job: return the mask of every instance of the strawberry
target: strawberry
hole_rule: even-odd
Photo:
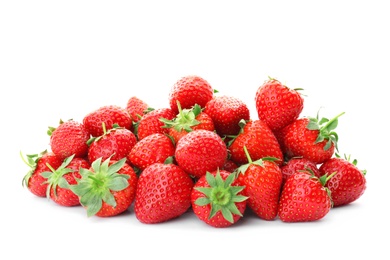
[[[151,111],[143,116],[141,120],[138,123],[137,130],[137,134],[138,140],[141,140],[149,135],[157,133],[165,134],[169,134],[169,129],[165,128],[164,127],[164,123],[160,120],[162,119],[171,120],[176,116],[174,112],[169,108],[162,108]]]
[[[94,161],[89,169],[83,168],[80,169],[81,178],[76,185],[71,186],[72,191],[79,196],[81,205],[85,208],[89,217],[94,215],[100,217],[109,217],[119,215],[128,209],[134,200],[138,178],[131,166],[128,165],[125,158],[118,161],[107,159],[102,162],[101,158]]]
[[[193,211],[200,220],[211,226],[220,228],[224,227],[228,227],[236,223],[243,215],[245,211],[248,197],[243,196],[243,186],[239,186],[234,174],[223,170],[216,170],[218,171],[208,172],[199,179],[194,185],[191,196],[191,202]]]
[[[131,120],[135,123],[139,121],[148,109],[149,108],[148,104],[144,101],[135,96],[133,96],[129,98],[129,99],[126,106],[126,109],[131,118]]]
[[[259,159],[255,161],[252,160],[248,151],[244,145],[244,151],[248,159],[248,163],[239,167],[236,172],[238,175],[237,179],[240,185],[245,186],[244,190],[244,194],[249,197],[247,204],[259,218],[266,220],[272,220],[277,216],[277,212],[280,192],[282,183],[282,174],[278,165],[272,161],[276,159],[271,157]]]
[[[236,135],[240,130],[239,122],[242,120],[246,121],[250,119],[250,113],[248,108],[246,104],[237,98],[229,96],[216,96],[207,103],[205,107],[204,112],[209,115],[212,119],[214,123],[216,131],[220,136],[229,135]]]
[[[161,119],[161,120],[165,125],[164,127],[169,129],[169,134],[173,139],[176,144],[180,138],[189,132],[196,130],[202,129],[211,131],[215,130],[213,121],[211,117],[207,114],[203,112],[201,107],[197,104],[190,109],[186,109],[182,110],[179,101],[178,104],[178,108],[179,112],[175,118],[171,120]]]
[[[321,219],[328,214],[332,206],[332,203],[330,193],[328,189],[324,187],[326,183],[332,176],[322,178],[318,178],[308,171],[297,171],[286,180],[281,193],[278,211],[279,218],[284,222],[300,222],[315,221]]]
[[[209,172],[216,170],[223,167],[227,158],[227,149],[225,144],[220,136],[214,132],[206,130],[198,130],[190,132],[181,138],[177,144],[175,152],[175,158],[179,166],[192,176],[198,178]]]
[[[156,163],[164,163],[167,158],[174,156],[175,148],[170,138],[166,135],[159,133],[155,133],[157,134],[152,134],[137,142],[131,150],[127,157],[131,164],[140,169],[143,170],[150,165]]]
[[[238,164],[244,164],[248,163],[248,159],[244,151],[244,145],[251,156],[252,160],[256,160],[260,159],[264,157],[273,157],[278,159],[275,163],[281,164],[283,161],[283,154],[281,150],[278,142],[275,136],[266,123],[260,120],[251,120],[246,123],[242,121],[241,123],[242,129],[238,135],[232,139],[229,143],[229,149],[231,156],[231,160]]]
[[[177,102],[180,102],[182,109],[189,109],[197,104],[203,108],[209,100],[213,98],[214,91],[210,84],[206,80],[199,76],[193,75],[188,75],[190,76],[185,76],[179,79],[172,87],[169,94],[169,101],[170,107],[176,115],[179,111],[177,106]]]
[[[48,184],[45,179],[40,173],[51,170],[47,165],[51,165],[52,167],[57,168],[62,164],[62,160],[53,153],[45,151],[39,154],[34,154],[26,155],[26,160],[21,152],[20,156],[25,163],[28,167],[29,165],[30,169],[24,177],[23,180],[22,185],[28,188],[29,191],[35,195],[41,197],[45,197]]]
[[[48,164],[47,165],[51,171],[42,172],[41,175],[47,179],[47,185],[48,183],[46,194],[47,198],[51,198],[54,202],[62,206],[75,206],[80,205],[79,199],[77,195],[73,193],[70,187],[77,183],[76,178],[80,178],[79,169],[82,168],[87,168],[91,166],[88,161],[82,158],[77,158],[72,155],[64,160],[62,164],[58,168],[54,168]]]
[[[227,171],[230,172],[234,172],[238,167],[238,165],[231,160],[229,159],[227,160],[226,161],[223,167],[222,168],[222,169]]]
[[[317,169],[317,164],[305,158],[295,157],[297,158],[291,158],[287,163],[282,166],[281,165],[281,169],[283,177],[283,182],[284,184],[287,179],[287,178],[294,174],[297,171],[304,171],[302,170],[310,171],[317,177],[319,178],[321,176],[318,167]]]
[[[295,120],[294,122],[283,128],[279,134],[279,138],[282,143],[283,152],[288,159],[294,157],[303,157],[317,164],[320,164],[333,156],[335,149],[337,150],[338,135],[333,130],[338,126],[338,117],[344,114],[344,112],[330,120],[326,118],[319,119],[318,114],[316,118],[303,118]]]
[[[96,137],[91,138],[88,142],[90,144],[88,152],[88,158],[90,162],[92,162],[101,157],[103,161],[104,159],[110,158],[113,160],[119,160],[127,157],[131,150],[137,142],[136,136],[129,130],[125,128],[115,127],[107,131],[104,126],[103,128],[104,134],[101,136],[96,138]]]
[[[50,145],[52,152],[62,160],[72,155],[76,157],[85,157],[88,152],[88,145],[87,143],[90,137],[90,135],[85,126],[81,123],[71,120],[64,122],[61,119],[60,124],[57,128],[49,127],[48,134],[50,137]]]
[[[89,132],[93,137],[97,137],[103,135],[104,133],[102,124],[104,123],[107,130],[112,129],[115,124],[119,126],[127,129],[132,130],[132,120],[126,109],[115,105],[109,105],[107,106],[103,106],[87,114],[83,119],[83,123]]]
[[[255,96],[256,108],[259,119],[267,123],[271,130],[274,131],[284,127],[296,120],[299,116],[303,109],[304,101],[298,90],[303,90],[301,89],[291,89],[284,85],[279,81],[270,77],[269,80],[265,81],[258,89]]]
[[[355,160],[351,162],[349,157],[342,158],[336,157],[337,158],[332,158],[326,161],[320,166],[319,170],[321,175],[328,175],[335,172],[336,174],[326,183],[326,187],[331,191],[334,207],[346,205],[355,201],[363,195],[366,189],[366,180],[365,176],[366,172],[365,170],[359,170],[356,165],[357,165],[357,161]]]
[[[146,224],[159,223],[167,221],[178,217],[185,213],[191,206],[191,192],[194,184],[192,179],[179,166],[171,164],[154,163],[146,168],[140,175],[137,186],[134,209],[137,219],[141,222]]]

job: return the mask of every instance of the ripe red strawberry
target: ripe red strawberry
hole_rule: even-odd
[[[50,137],[50,145],[52,152],[62,160],[72,155],[82,158],[86,156],[88,152],[88,146],[87,142],[91,136],[84,125],[78,122],[71,120],[64,122],[61,119],[60,124],[57,128],[49,127],[48,134]]]
[[[327,215],[331,208],[332,204],[330,193],[324,186],[329,179],[325,177],[320,179],[307,171],[298,171],[286,180],[281,193],[278,211],[279,218],[284,222],[302,222],[319,220],[320,219]]]
[[[134,209],[136,217],[140,222],[148,224],[164,222],[178,217],[185,213],[191,206],[191,193],[194,183],[187,173],[185,173],[179,166],[171,164],[154,163],[146,168],[140,175],[137,186]]]
[[[171,120],[176,116],[174,112],[169,108],[161,108],[152,111],[144,115],[140,121],[138,122],[137,131],[136,133],[139,141],[146,137],[152,134],[159,133],[164,134],[168,134],[170,129],[164,128],[164,124],[161,120],[162,118],[167,120]]]
[[[266,123],[260,120],[251,120],[246,123],[243,127],[241,132],[230,142],[229,150],[231,155],[231,160],[238,164],[244,164],[248,163],[248,159],[244,151],[244,147],[245,145],[248,151],[251,156],[252,160],[256,160],[260,159],[264,157],[273,157],[279,159],[275,163],[281,164],[283,161],[283,154],[281,150],[278,142],[275,136]]]
[[[207,102],[213,98],[214,91],[210,84],[204,79],[198,76],[194,75],[191,75],[180,78],[173,86],[169,94],[169,101],[170,107],[175,114],[179,113],[178,112],[177,102],[180,102],[182,109],[189,109],[196,104],[204,108]]]
[[[106,106],[103,106],[93,111],[86,115],[83,119],[83,123],[89,132],[93,137],[97,137],[103,135],[104,133],[102,124],[104,123],[107,130],[112,129],[115,124],[119,126],[127,129],[132,130],[132,120],[126,109],[115,105],[110,105]]]
[[[248,163],[239,167],[237,170],[238,176],[237,178],[240,185],[244,186],[244,194],[249,197],[247,204],[257,216],[265,220],[273,220],[277,215],[279,198],[282,182],[282,174],[278,165],[273,162],[274,158],[264,158],[253,161],[245,146],[243,147],[248,159]]]
[[[175,152],[175,158],[179,166],[191,175],[198,178],[202,176],[207,172],[211,172],[223,167],[227,158],[227,149],[225,144],[220,136],[214,132],[206,130],[196,130],[198,131],[193,131],[182,137],[177,144]]]
[[[124,128],[119,128],[115,127],[107,131],[106,131],[104,127],[104,134],[97,138],[90,138],[89,143],[88,158],[91,163],[102,156],[102,160],[110,158],[113,160],[119,160],[127,157],[131,150],[137,142],[136,136],[129,130]]]
[[[207,114],[203,112],[201,107],[197,104],[190,109],[186,109],[182,110],[179,102],[178,105],[179,112],[175,118],[171,120],[161,119],[161,121],[165,124],[164,128],[169,128],[169,135],[173,138],[175,143],[177,143],[181,137],[194,130],[204,129],[205,130],[213,131],[215,130],[213,121],[211,117]]]
[[[250,120],[250,113],[248,108],[246,104],[237,98],[229,96],[216,96],[208,102],[205,107],[204,112],[210,116],[213,120],[217,132],[220,136],[231,135],[237,135],[240,130],[239,122],[242,120]]]
[[[305,158],[296,157],[298,158],[293,158],[288,161],[287,163],[282,166],[281,165],[281,169],[283,177],[283,182],[284,184],[287,179],[287,178],[294,174],[295,172],[300,171],[311,171],[317,178],[321,177],[319,170],[317,167],[317,164]]]
[[[43,151],[42,153],[36,154],[26,155],[26,160],[21,153],[20,155],[22,159],[30,168],[30,169],[24,177],[23,180],[22,185],[30,190],[30,192],[37,196],[42,197],[46,197],[46,192],[48,184],[45,179],[40,173],[50,170],[47,164],[51,165],[54,168],[58,168],[62,164],[62,160],[55,155],[55,154],[51,152]]]
[[[335,149],[337,150],[338,135],[333,130],[338,126],[338,118],[345,113],[342,113],[330,120],[326,118],[319,119],[317,114],[317,118],[304,118],[298,119],[289,125],[283,128],[279,134],[280,141],[282,142],[283,152],[288,159],[294,157],[303,157],[317,164],[320,164],[333,156]]]
[[[54,168],[50,165],[46,165],[50,168],[50,171],[47,171],[40,174],[47,179],[47,184],[46,197],[52,199],[56,203],[62,206],[75,206],[80,205],[79,199],[77,195],[73,193],[70,187],[78,182],[75,180],[82,177],[79,173],[80,168],[89,168],[90,166],[89,162],[82,158],[76,158],[72,155],[64,160],[62,164],[58,168]]]
[[[366,170],[362,171],[358,169],[356,165],[357,161],[350,162],[349,158],[345,158],[335,157],[337,158],[332,158],[326,161],[320,166],[319,170],[322,175],[328,175],[333,173],[337,173],[326,183],[326,187],[331,191],[334,207],[345,205],[351,203],[355,201],[363,195],[366,189],[366,177],[365,179]]]
[[[208,172],[199,179],[195,184],[192,191],[191,198],[192,207],[193,211],[198,218],[210,226],[221,228],[230,226],[237,222],[243,215],[245,211],[248,197],[242,195],[244,187],[239,185],[235,178],[235,174],[222,170],[218,170],[210,173]]]
[[[276,79],[271,78],[264,82],[258,89],[255,96],[256,108],[259,119],[267,123],[271,130],[274,131],[283,128],[297,119],[303,109],[304,100],[298,91],[299,89],[291,89],[284,85]]]
[[[131,166],[128,165],[125,158],[118,161],[107,159],[102,163],[101,157],[95,161],[94,161],[89,169],[81,168],[80,173],[82,177],[76,185],[71,186],[72,191],[79,196],[81,205],[86,209],[88,216],[108,217],[118,215],[122,213],[128,209],[134,200],[138,178]]]
[[[135,166],[141,170],[143,170],[150,165],[156,163],[164,163],[167,158],[174,156],[175,148],[170,138],[164,134],[156,133],[157,134],[152,134],[137,142],[134,146],[130,152],[127,157],[131,164]]]
[[[137,97],[133,96],[134,97],[129,98],[128,103],[127,101],[126,109],[131,118],[134,123],[139,121],[148,109],[149,107],[147,103]]]

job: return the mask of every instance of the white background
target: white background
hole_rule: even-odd
[[[126,1],[14,1],[0,2],[0,23],[1,151],[2,171],[0,235],[2,239],[1,259],[22,259],[27,256],[36,259],[79,259],[88,257],[95,259],[133,258],[139,253],[142,259],[165,258],[171,255],[171,259],[225,257],[259,258],[263,257],[299,259],[364,258],[389,259],[388,242],[389,225],[388,214],[388,175],[386,158],[389,146],[388,131],[385,126],[389,110],[386,91],[389,87],[390,58],[388,28],[390,21],[386,1],[257,1],[192,1],[142,1],[141,5]],[[216,229],[205,225],[190,212],[175,220],[163,224],[147,225],[138,222],[132,209],[120,216],[111,218],[88,217],[81,207],[65,208],[33,195],[20,184],[27,168],[19,157],[19,152],[36,153],[48,148],[47,126],[57,126],[59,119],[81,120],[85,114],[101,106],[113,104],[125,106],[130,96],[137,96],[156,108],[168,106],[168,93],[175,81],[188,74],[196,74],[205,78],[222,95],[231,95],[242,99],[251,110],[251,118],[257,119],[254,100],[255,91],[269,76],[277,78],[292,88],[304,88],[305,106],[302,116],[314,116],[321,107],[321,115],[331,117],[341,112],[347,112],[340,119],[338,128],[340,153],[346,153],[359,160],[359,167],[367,170],[367,190],[359,200],[348,206],[333,209],[324,219],[316,222],[286,224],[279,220],[263,221],[249,213],[238,223],[230,228]]]

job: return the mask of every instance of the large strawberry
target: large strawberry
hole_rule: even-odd
[[[240,130],[239,122],[242,120],[250,120],[250,112],[246,104],[238,98],[230,96],[216,96],[208,102],[205,107],[204,112],[210,116],[213,120],[215,128],[217,132],[220,136],[231,135],[236,135]]]
[[[214,132],[206,130],[196,130],[198,131],[193,131],[182,137],[176,145],[175,158],[179,166],[191,175],[198,178],[202,176],[207,172],[211,172],[223,167],[227,159],[228,154],[226,145],[220,136]]]
[[[144,101],[135,96],[133,96],[129,98],[129,99],[126,106],[126,109],[130,116],[133,122],[135,123],[139,121],[149,108],[148,104]]]
[[[204,108],[207,102],[213,98],[214,91],[210,84],[203,78],[199,76],[193,75],[188,75],[190,76],[185,76],[179,79],[172,87],[169,94],[169,101],[170,107],[176,115],[179,111],[177,106],[177,102],[180,102],[182,109],[189,109],[196,104]]]
[[[46,165],[50,165],[54,168],[58,168],[61,165],[63,161],[53,153],[45,151],[39,154],[32,154],[26,155],[26,159],[21,153],[20,155],[22,159],[25,163],[30,169],[24,177],[23,180],[22,185],[28,189],[32,193],[37,196],[42,197],[46,197],[46,193],[48,184],[45,179],[41,174],[43,172],[50,171],[50,168]]]
[[[340,157],[336,157],[330,159],[326,161],[320,166],[319,170],[321,175],[328,175],[333,173],[337,173],[326,183],[326,187],[331,191],[334,207],[345,205],[351,203],[355,201],[363,195],[366,189],[366,180],[365,176],[366,172],[365,170],[361,170],[356,166],[358,161],[354,160],[351,162],[349,157],[342,158]]]
[[[338,126],[338,118],[345,113],[342,113],[330,120],[326,118],[319,119],[318,114],[316,118],[301,118],[296,120],[292,123],[282,129],[278,135],[279,137],[279,141],[283,143],[281,146],[285,155],[288,159],[294,157],[303,157],[317,164],[320,164],[333,156],[335,149],[338,149],[337,145],[338,137],[337,133],[333,131]]]
[[[164,222],[178,217],[185,213],[191,206],[191,192],[194,184],[192,179],[179,166],[172,164],[154,163],[146,168],[140,175],[137,186],[134,209],[136,217],[140,222],[148,224]]]
[[[318,178],[308,171],[298,171],[286,180],[281,193],[278,211],[279,218],[284,222],[302,222],[319,220],[328,214],[332,206],[332,202],[330,193],[328,189],[324,187],[326,183],[332,176],[322,178]]]
[[[41,175],[47,179],[47,189],[46,196],[51,199],[56,203],[62,206],[76,206],[80,204],[78,196],[71,191],[71,186],[77,183],[76,179],[80,178],[81,176],[79,173],[80,168],[89,168],[90,166],[89,162],[82,158],[77,158],[72,155],[64,160],[62,164],[58,168],[54,168],[48,164],[47,165],[50,169],[50,171],[42,172]]]
[[[113,105],[106,105],[108,106],[103,106],[87,114],[83,119],[83,123],[89,132],[93,137],[97,137],[104,134],[103,127],[103,122],[107,130],[113,128],[114,124],[127,129],[132,130],[132,120],[127,110],[119,106]]]
[[[208,172],[199,179],[194,185],[191,196],[192,207],[193,211],[198,218],[207,224],[214,227],[227,227],[232,225],[238,221],[243,215],[245,211],[248,197],[243,196],[243,186],[239,186],[234,174],[224,170],[217,170],[212,172]]]
[[[94,137],[90,139],[88,143],[90,144],[88,152],[88,158],[90,162],[92,162],[99,158],[105,159],[110,158],[113,160],[119,160],[127,157],[131,150],[137,142],[136,136],[129,130],[125,128],[115,127],[107,131],[104,127],[104,134],[101,136],[96,138]]]
[[[64,122],[61,120],[59,125],[57,128],[49,127],[48,134],[50,137],[50,146],[53,153],[63,160],[68,157],[72,155],[82,158],[86,156],[88,152],[88,145],[87,143],[90,137],[90,135],[86,128],[83,124],[73,120],[71,120]]]
[[[259,119],[267,123],[271,130],[274,131],[283,128],[297,119],[303,109],[304,100],[298,91],[299,89],[291,89],[284,85],[279,81],[270,77],[269,80],[265,81],[258,89],[255,96],[256,108]]]
[[[245,187],[244,194],[249,197],[247,204],[257,216],[265,220],[273,220],[277,215],[279,198],[282,182],[282,174],[278,165],[272,161],[276,159],[271,157],[260,159],[253,161],[245,146],[244,145],[244,150],[248,159],[248,163],[241,166],[237,169],[238,179],[239,184]]]
[[[118,161],[112,160],[109,158],[102,162],[101,158],[94,161],[89,169],[81,168],[80,171],[82,178],[78,180],[78,184],[71,186],[72,191],[79,196],[81,205],[86,209],[88,217],[89,216],[109,217],[121,214],[129,208],[135,198],[135,194],[138,178],[131,166],[128,165],[125,158]]]
[[[238,135],[232,140],[230,142],[229,150],[231,155],[230,159],[238,164],[244,164],[248,163],[248,158],[244,151],[244,145],[251,156],[252,160],[256,160],[260,159],[264,157],[273,157],[278,159],[277,163],[280,164],[283,162],[283,154],[278,142],[275,136],[271,130],[266,123],[260,120],[251,120],[246,123],[242,121],[242,129]]]
[[[164,134],[168,134],[170,129],[164,128],[164,124],[161,120],[161,119],[172,120],[176,116],[174,112],[169,108],[160,108],[155,110],[151,111],[143,116],[141,120],[138,122],[136,135],[137,133],[138,140],[141,140],[146,137],[152,134],[159,133]]]
[[[155,133],[148,136],[137,142],[131,150],[127,157],[131,164],[135,166],[141,170],[143,170],[150,165],[156,163],[164,163],[167,158],[174,156],[175,150],[174,144],[171,139],[167,136],[163,134],[159,133]]]
[[[297,171],[309,171],[313,172],[314,176],[319,177],[321,176],[318,167],[317,169],[317,164],[305,158],[297,157],[296,158],[292,158],[283,165],[282,164],[281,169],[283,177],[283,184],[287,179],[287,178],[294,174]]]

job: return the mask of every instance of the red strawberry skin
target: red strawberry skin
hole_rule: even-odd
[[[130,116],[133,122],[138,122],[148,108],[148,104],[144,101],[135,96],[131,97],[130,97],[127,103],[126,108],[126,109]]]
[[[63,160],[71,155],[75,155],[75,157],[85,157],[88,152],[88,147],[87,142],[91,136],[83,124],[72,120],[61,123],[51,134],[50,137],[50,146],[53,153]]]
[[[197,130],[188,133],[180,139],[176,146],[175,154],[175,158],[179,166],[189,174],[198,178],[206,174],[207,171],[211,172],[223,167],[227,159],[227,148],[221,137],[214,132],[206,130]]]
[[[278,142],[275,136],[266,123],[260,120],[254,120],[247,122],[242,131],[231,144],[229,148],[231,155],[231,160],[238,164],[244,164],[249,162],[244,151],[244,147],[245,145],[253,161],[260,159],[264,157],[273,157],[278,159],[277,163],[280,164],[283,162],[283,154]]]
[[[281,193],[278,211],[279,218],[284,222],[298,222],[315,221],[321,219],[328,214],[331,208],[331,199],[323,185],[319,182],[318,178],[313,177],[307,172],[297,172],[289,178],[288,178],[284,185]]]
[[[158,133],[163,134],[168,134],[170,129],[164,128],[163,129],[164,123],[159,119],[163,118],[169,120],[171,120],[176,116],[174,112],[169,108],[161,108],[152,111],[144,115],[143,117],[139,122],[137,130],[137,134],[138,140],[141,140],[146,137],[152,134]]]
[[[346,205],[355,201],[363,195],[366,189],[366,179],[364,173],[360,170],[352,163],[347,160],[340,158],[331,158],[322,164],[319,169],[321,175],[329,175],[335,172],[337,172],[334,176],[330,178],[326,184],[326,186],[331,192],[334,207]]]
[[[146,224],[161,223],[178,217],[185,213],[191,206],[191,192],[194,184],[191,178],[179,166],[172,164],[155,163],[146,168],[140,175],[138,182],[135,201],[134,209],[137,219],[141,222]]]
[[[90,162],[92,162],[101,157],[103,161],[111,156],[111,160],[119,160],[123,158],[127,158],[128,155],[137,142],[137,138],[130,130],[123,128],[118,128],[116,129],[111,129],[108,133],[104,135],[99,139],[91,143],[89,149],[88,154],[88,158]]]
[[[206,113],[212,118],[217,132],[220,136],[229,135],[236,135],[240,130],[239,122],[242,120],[250,120],[250,112],[246,104],[239,99],[235,97],[229,96],[216,96],[206,104],[204,111]]]
[[[135,166],[141,170],[143,170],[150,165],[156,163],[163,163],[169,157],[174,156],[175,148],[170,138],[163,134],[157,133],[156,134],[152,134],[137,142],[129,153],[128,158],[131,164]]]
[[[271,130],[274,131],[284,127],[296,120],[299,116],[303,109],[304,101],[301,95],[295,90],[289,88],[277,80],[273,79],[269,79],[262,85],[258,89],[255,98],[257,112],[259,119],[267,123]]]
[[[101,123],[105,123],[106,130],[112,129],[114,124],[127,129],[132,130],[132,122],[131,118],[126,109],[118,106],[112,105],[103,106],[93,111],[86,115],[83,119],[83,123],[87,129],[90,134],[94,137],[100,136],[104,134],[104,131]]]
[[[189,75],[181,78],[173,85],[169,94],[169,101],[170,107],[176,116],[178,112],[177,102],[180,102],[182,109],[189,109],[196,104],[204,108],[207,102],[212,99],[214,92],[211,86],[206,80],[199,76],[193,75]]]
[[[303,158],[292,158],[285,164],[281,167],[281,169],[283,177],[283,184],[287,179],[287,178],[294,174],[295,172],[300,171],[305,171],[309,170],[312,171],[315,176],[319,178],[321,175],[319,169],[317,168],[317,164],[307,159]]]

